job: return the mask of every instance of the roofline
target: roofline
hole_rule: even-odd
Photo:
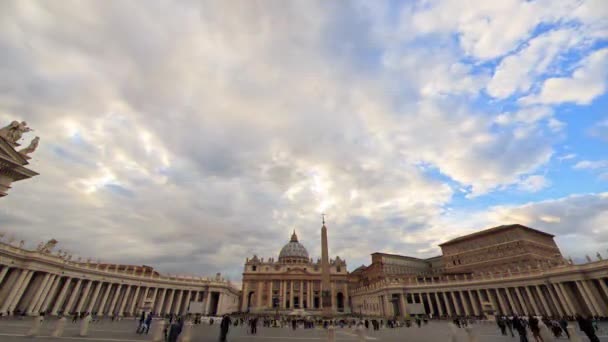
[[[480,231],[458,237],[450,240],[443,243],[439,244],[440,247],[454,243],[468,240],[470,238],[475,237],[482,236],[501,230],[505,229],[510,229],[521,228],[545,235],[553,238],[555,235],[548,233],[529,227],[525,226],[521,224],[510,224],[508,225],[502,225],[484,229]]]
[[[373,255],[371,256],[380,254],[378,255],[394,256],[402,258],[410,259],[420,261],[425,261],[425,259],[418,258],[409,256],[402,255],[389,253],[377,252],[375,252],[370,255]]]

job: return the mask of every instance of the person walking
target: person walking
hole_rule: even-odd
[[[145,334],[147,335],[151,326],[152,320],[152,315],[153,314],[149,313],[145,321]]]
[[[535,316],[530,315],[528,319],[530,329],[534,338],[536,342],[544,342],[540,334],[540,330],[539,321]]]
[[[578,314],[577,319],[580,330],[585,333],[588,338],[589,338],[590,342],[600,342],[600,341],[596,334],[596,331],[593,325],[592,320],[591,318],[584,318],[583,316],[579,315]]]
[[[168,333],[168,337],[167,342],[177,342],[179,336],[182,331],[183,327],[183,322],[181,317],[178,317],[171,325]]]
[[[524,320],[517,316],[514,316],[513,321],[513,326],[518,333],[520,338],[520,342],[529,342],[527,337],[526,324]]]
[[[230,315],[225,314],[222,319],[220,325],[220,339],[219,337],[220,342],[225,342],[231,325],[231,320],[229,316]]]

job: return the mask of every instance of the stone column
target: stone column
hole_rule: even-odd
[[[28,270],[22,269],[20,272],[18,277],[16,281],[13,285],[3,304],[1,310],[0,308],[0,312],[4,313],[8,312],[6,311],[13,308],[10,307],[10,305],[14,300],[21,286],[25,280],[29,272]]]
[[[35,313],[40,313],[41,311],[40,309],[45,301],[46,301],[48,294],[56,278],[56,274],[50,274],[48,279],[46,282],[45,286],[44,286],[39,298],[36,303],[36,304],[33,309],[34,314]]]
[[[123,286],[122,284],[116,284],[116,289],[111,301],[110,306],[108,310],[108,314],[113,315],[116,313],[115,309],[122,290]]]
[[[294,310],[294,280],[290,280],[290,309]]]
[[[1,285],[7,273],[10,268],[9,266],[4,266],[0,272],[0,285]]]
[[[591,287],[594,284],[589,284],[589,281],[585,280],[583,280],[580,282],[584,290],[586,290],[590,299],[592,303],[595,307],[598,314],[598,316],[602,316],[606,313],[604,309],[605,309],[605,305],[600,305],[600,304],[597,299],[596,295]]]
[[[509,288],[505,288],[505,291],[507,295],[507,297],[511,307],[513,308],[514,312],[514,313],[519,315],[520,313],[514,300],[513,299],[509,290]]]
[[[104,294],[100,302],[100,303],[99,307],[97,311],[99,316],[103,316],[106,312],[105,310],[105,306],[113,285],[112,283],[107,283],[106,287],[106,291],[105,289]],[[104,284],[102,283],[100,282],[100,284]]]
[[[303,285],[304,281],[302,280],[300,280],[299,304],[299,308],[303,309],[304,298]]]
[[[541,314],[541,313],[536,303],[536,301],[532,293],[529,288],[529,286],[525,286],[525,290],[528,297],[531,303],[535,315],[537,315]]]
[[[262,304],[263,282],[264,281],[259,281],[258,283],[258,287],[256,295],[257,295],[256,305],[259,311],[260,310],[261,310],[263,306]]]
[[[150,310],[153,312],[155,312],[156,306],[156,301],[158,292],[158,288],[154,288],[153,290],[152,297],[151,306]],[[144,300],[145,302],[145,299]]]
[[[575,283],[581,294],[583,299],[590,311],[594,316],[600,316],[601,314],[597,308],[596,305],[592,299],[586,291],[586,290],[580,281],[575,281]]]
[[[54,306],[52,310],[52,315],[56,316],[61,308],[64,302],[67,291],[71,282],[72,278],[68,277],[67,277],[65,281],[64,285]]]
[[[101,281],[98,281],[94,291],[90,302],[86,310],[86,312],[92,313],[94,309],[95,305],[96,302],[100,292],[101,291],[102,283]]]
[[[450,291],[449,293],[449,297],[454,305],[456,315],[462,315],[459,304],[456,299],[453,291]]]
[[[206,294],[205,307],[205,314],[208,315],[210,314],[210,307],[211,293],[210,289],[209,289]]]
[[[399,296],[401,307],[401,316],[404,318],[408,317],[407,316],[407,304],[405,298],[406,294],[402,292],[402,293],[399,294]]]
[[[215,314],[220,315],[224,313],[223,303],[225,298],[225,294],[224,293],[220,291],[218,297],[217,313]]]
[[[495,290],[499,303],[501,309],[504,315],[508,315],[514,313],[516,313],[509,310],[507,310],[507,306],[505,305],[504,300],[501,293],[500,292],[500,288],[496,288]]]
[[[331,292],[331,307],[332,311],[330,312],[334,313],[337,312],[337,306],[335,286],[335,282],[331,282],[330,288]],[[392,310],[392,305],[391,308]]]
[[[58,287],[61,281],[61,276],[57,275],[55,275],[51,286],[48,292],[44,295],[44,299],[43,303],[38,309],[38,311],[45,312],[47,311],[50,305],[52,300],[54,297]]]
[[[571,311],[573,316],[576,312],[577,311],[570,298],[570,296],[566,290],[564,284],[562,283],[558,283],[558,285],[568,305],[571,309]]]
[[[440,293],[442,294],[446,308],[448,316],[452,316],[452,314],[451,307],[445,292]]]
[[[249,289],[248,282],[243,282],[243,289],[242,296],[241,311],[246,313],[249,305]]]
[[[43,291],[44,291],[51,276],[51,275],[52,274],[49,273],[45,274],[43,279],[31,300],[28,306],[26,311],[28,315],[32,315],[35,311],[35,309],[39,301]]]
[[[286,306],[287,300],[287,281],[283,280],[285,281],[282,281],[282,290],[281,294],[282,300],[282,309],[286,309],[288,307]]]
[[[174,312],[175,314],[179,314],[181,309],[181,304],[184,290],[178,290],[179,292],[177,296],[177,298]]]
[[[459,293],[464,311],[466,316],[470,316],[471,314],[469,308],[469,303],[467,303],[466,292],[467,291],[460,291]]]
[[[74,303],[80,291],[80,287],[82,283],[82,279],[78,279],[76,284],[68,301],[68,303],[65,309],[65,314],[69,314],[73,311],[71,310],[74,305]]]
[[[17,307],[21,299],[31,280],[34,274],[34,271],[28,271],[28,272],[25,278],[20,287],[18,287],[18,290],[9,308],[13,312]]]
[[[598,278],[600,279],[597,279],[600,284],[601,287],[603,291],[607,298],[608,298],[608,286],[605,284],[603,279],[602,278]],[[1,279],[0,281],[1,283]]]
[[[136,286],[135,292],[133,298],[130,305],[128,309],[128,313],[129,315],[133,315],[133,313],[138,301],[138,298],[140,290],[140,286]]]
[[[131,289],[131,285],[127,284],[126,285],[126,289],[125,294],[123,298],[119,307],[118,315],[121,317],[124,315],[124,311],[129,298],[130,293]]]
[[[443,316],[443,309],[437,293],[438,292],[433,292],[439,313],[440,316]]]
[[[570,305],[564,296],[559,285],[559,283],[554,283],[556,284],[552,284],[553,288],[557,295],[559,299],[559,301],[564,308],[565,311],[567,315],[572,315],[574,314],[574,310],[570,307]]]
[[[543,294],[539,285],[536,285],[535,287],[537,294],[541,301],[543,307],[545,311],[546,315],[551,316],[553,315],[552,311],[549,306]]]
[[[158,303],[156,303],[156,307],[154,311],[159,315],[161,315],[163,312],[163,306],[167,290],[168,289],[162,288],[160,289],[158,290],[162,291],[162,293],[160,299]]]
[[[524,314],[527,315],[530,313],[522,296],[520,292],[520,291],[519,287],[514,287],[514,290],[519,301],[519,302]]]
[[[76,312],[82,312],[82,310],[86,301],[92,284],[92,280],[88,280],[90,281],[87,281],[86,285],[83,291],[83,293],[79,302],[76,309]]]
[[[168,289],[168,291],[170,290],[171,292],[171,293],[168,298],[168,301],[166,311],[167,314],[171,314],[173,313],[171,309],[172,309],[172,306],[175,295],[175,291],[177,290],[173,289]]]
[[[273,305],[272,299],[273,291],[274,280],[271,279],[268,284],[269,284],[268,295],[268,308],[272,309]]]
[[[478,300],[476,301],[473,291],[469,289],[468,292],[474,315],[477,316],[481,315],[480,314],[479,309],[481,306],[480,301]]]
[[[549,283],[546,287],[548,293],[554,306],[559,314],[560,317],[565,315],[565,313],[562,308],[563,308],[563,304],[557,299],[553,289],[551,285]],[[541,291],[542,293],[542,289],[541,287]]]
[[[184,303],[185,307],[183,308],[182,308],[181,312],[178,312],[178,314],[180,314],[184,312],[187,312],[189,308],[189,304],[191,299],[192,291],[188,290],[187,289],[187,294]]]

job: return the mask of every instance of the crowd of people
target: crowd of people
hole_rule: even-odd
[[[596,332],[599,330],[598,323],[598,317],[585,317],[581,315],[574,317],[551,317],[521,316],[516,315],[512,316],[499,316],[495,318],[502,335],[515,337],[514,330],[518,335],[521,342],[533,342],[528,340],[528,329],[536,342],[545,342],[541,332],[544,328],[556,338],[564,336],[570,339],[570,335],[568,329],[569,321],[575,320],[578,324],[580,330],[589,338],[590,342],[600,342]]]

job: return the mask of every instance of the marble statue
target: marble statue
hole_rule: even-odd
[[[23,154],[24,155],[30,154],[34,152],[37,149],[40,139],[37,135],[30,143],[30,145],[20,150],[19,153]]]
[[[598,259],[599,260],[601,260],[599,261],[603,260],[603,259],[600,253],[598,251],[596,255]]]
[[[588,255],[584,256],[586,257],[587,262],[592,262],[592,260],[590,256]]]
[[[24,246],[24,240],[20,240],[19,244],[19,248],[22,249]]]
[[[0,129],[0,136],[1,136],[14,145],[17,145],[18,139],[19,141],[24,133],[32,131],[32,129],[28,127],[25,121],[20,122],[16,121],[12,121],[9,125],[4,127]]]
[[[54,239],[50,239],[52,240],[47,241],[43,248],[43,252],[47,253],[51,253],[55,246],[57,245],[58,241]]]

